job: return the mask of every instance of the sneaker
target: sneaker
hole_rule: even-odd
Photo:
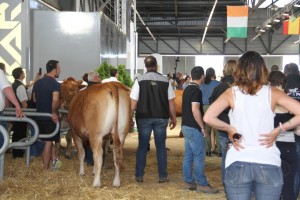
[[[205,186],[198,186],[197,192],[198,191],[203,193],[214,194],[215,194],[219,192],[219,190],[215,188],[211,187],[213,186],[207,185]]]
[[[169,179],[167,178],[159,178],[159,183],[162,183],[169,182]]]
[[[62,162],[60,160],[56,159],[54,161],[53,159],[52,168],[54,170],[56,170],[61,168],[62,166]]]
[[[135,178],[136,182],[140,182],[139,183],[143,182],[143,177],[137,177]]]
[[[196,190],[197,188],[197,184],[195,183],[191,183],[185,182],[185,188],[189,190]]]

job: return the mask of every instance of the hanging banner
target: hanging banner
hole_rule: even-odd
[[[283,22],[283,34],[287,35],[288,34],[292,34],[296,35],[300,34],[300,17],[296,18],[293,22],[292,20],[288,20]]]
[[[247,34],[248,16],[248,6],[227,6],[227,38],[247,38]]]

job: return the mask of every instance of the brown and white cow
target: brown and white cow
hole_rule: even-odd
[[[174,90],[175,94],[175,99],[176,113],[177,118],[178,116],[182,116],[182,102],[183,90]]]
[[[72,77],[70,77],[66,79],[61,83],[61,91],[59,97],[59,104],[61,109],[65,109],[68,110],[70,103],[72,99],[79,91],[85,85],[82,85],[82,82],[84,82],[80,80],[76,80]],[[72,142],[71,134],[69,130],[67,134],[66,133],[66,138],[67,144],[65,156],[68,158],[71,158]],[[67,119],[67,115],[65,114],[61,114],[61,127],[62,129],[70,127],[69,126]],[[59,153],[60,143],[56,143],[56,149]]]
[[[78,152],[78,156],[80,163],[80,174],[84,176],[84,162],[85,152],[83,146],[83,142],[88,140],[92,149],[94,162],[94,176],[93,187],[101,187],[100,175],[102,164],[102,158],[103,152],[102,145],[103,137],[111,132],[113,139],[113,147],[115,170],[115,176],[113,182],[113,186],[120,187],[120,170],[122,166],[123,154],[123,145],[129,129],[129,124],[131,116],[130,112],[130,104],[129,89],[121,83],[115,82],[111,82],[107,83],[93,85],[84,90],[79,92],[73,99],[70,105],[69,110],[68,117],[73,139]]]

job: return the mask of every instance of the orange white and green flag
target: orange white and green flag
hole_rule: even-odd
[[[227,6],[227,38],[247,38],[247,34],[248,18],[248,6]]]
[[[300,17],[296,18],[296,19],[292,21],[293,20],[288,20],[283,22],[283,34],[298,34],[296,35],[300,34]]]

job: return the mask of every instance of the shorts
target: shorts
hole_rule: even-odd
[[[55,130],[56,126],[56,125],[53,121],[47,120],[38,120],[40,121],[36,121],[39,129],[39,134],[50,134]],[[60,140],[60,131],[58,131],[56,135],[54,137],[48,138],[40,138],[40,140],[45,141],[52,141],[59,142]]]

